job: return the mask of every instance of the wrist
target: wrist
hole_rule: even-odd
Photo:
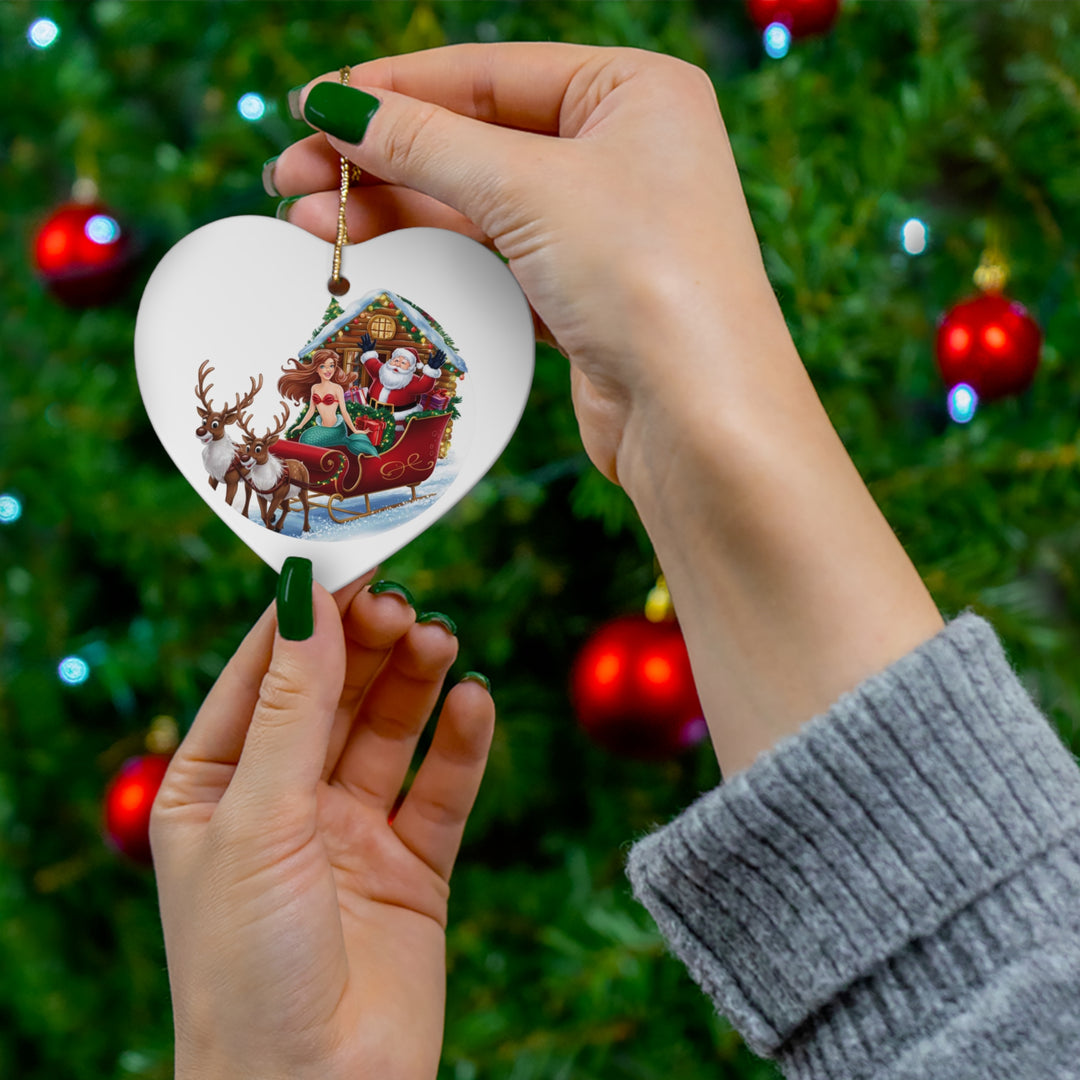
[[[703,481],[737,488],[753,471],[745,454],[760,442],[772,442],[792,424],[833,431],[802,364],[771,288],[747,288],[738,296],[698,307],[701,323],[709,333],[686,347],[652,348],[650,354],[630,357],[631,366],[652,375],[628,382],[625,421],[616,461],[619,482],[643,514],[653,502],[667,503],[681,478],[691,485]],[[713,295],[722,295],[717,285]]]
[[[682,388],[660,388],[648,399],[631,399],[617,461],[619,479],[636,506],[664,569],[689,649],[699,693],[723,773],[730,776],[865,679],[887,667],[941,629],[942,621],[918,574],[866,488],[826,414],[785,330],[764,321],[748,317],[739,348],[721,349],[718,377]]]
[[[266,1055],[253,1053],[241,1055],[237,1053],[207,1051],[192,1052],[177,1042],[175,1053],[174,1080],[301,1080],[309,1075],[308,1071],[283,1067],[279,1062],[272,1065],[263,1064]],[[323,1080],[332,1073],[329,1068],[313,1069],[311,1076],[318,1076]]]

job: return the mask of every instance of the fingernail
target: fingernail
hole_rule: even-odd
[[[418,615],[416,620],[418,624],[436,623],[442,626],[452,635],[456,636],[457,632],[457,627],[454,621],[448,616],[439,612],[429,612]]]
[[[405,586],[395,582],[387,580],[381,580],[369,586],[369,592],[375,595],[390,594],[398,596],[402,599],[410,606],[415,607],[415,601],[410,591]]]
[[[303,108],[304,117],[309,123],[331,135],[349,143],[359,143],[363,138],[369,123],[380,105],[379,100],[363,91],[331,82],[322,82],[315,85],[309,93]]]
[[[489,679],[481,673],[473,671],[465,672],[460,681],[464,682],[471,681],[481,684],[486,691],[490,693],[491,684]]]
[[[276,198],[281,198],[281,193],[278,191],[274,182],[274,170],[279,156],[274,156],[269,159],[263,164],[261,174],[262,184],[267,195]]]
[[[288,109],[291,116],[295,119],[300,120],[302,116],[300,104],[300,99],[304,86],[300,85],[292,88],[288,91],[287,98]]]
[[[309,639],[313,632],[312,562],[308,559],[299,557],[288,557],[283,565],[277,588],[276,605],[279,633],[287,640],[299,641]]]
[[[276,219],[288,221],[288,217],[291,206],[304,196],[294,196],[282,200],[278,205],[275,212]]]

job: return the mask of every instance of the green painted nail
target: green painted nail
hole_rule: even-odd
[[[281,198],[281,193],[278,191],[274,182],[274,170],[279,156],[274,156],[269,159],[263,164],[261,174],[262,184],[267,195],[276,198]]]
[[[280,220],[288,221],[288,217],[291,206],[304,196],[294,196],[282,200],[278,205],[275,212],[275,217]]]
[[[309,93],[303,108],[304,119],[314,126],[346,142],[356,144],[362,140],[369,124],[380,104],[378,99],[360,90],[330,82],[322,82],[315,85]]]
[[[490,693],[491,685],[489,679],[480,672],[470,671],[465,673],[461,680],[462,682],[469,681],[477,682],[484,687],[484,689]]]
[[[285,560],[278,582],[276,604],[279,632],[284,639],[297,641],[305,640],[311,637],[313,630],[312,562],[307,558],[290,557]]]
[[[300,97],[305,84],[291,88],[288,92],[287,97],[288,110],[291,116],[298,120],[303,119],[300,106]]]
[[[417,616],[417,623],[423,624],[430,623],[437,623],[441,625],[452,635],[456,636],[457,632],[457,627],[454,621],[448,616],[439,612],[427,612]]]
[[[410,591],[405,586],[395,582],[387,580],[381,580],[369,586],[369,592],[375,595],[379,595],[387,593],[398,596],[402,599],[410,606],[415,607],[415,601]]]

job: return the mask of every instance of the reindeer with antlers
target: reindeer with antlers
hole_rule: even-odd
[[[294,459],[281,459],[270,453],[270,449],[279,439],[288,422],[290,408],[285,404],[285,413],[279,421],[275,415],[275,427],[261,436],[255,435],[248,426],[250,418],[242,413],[239,417],[239,426],[245,437],[241,452],[241,463],[246,473],[244,478],[249,492],[254,491],[258,499],[264,525],[280,532],[291,505],[290,499],[299,498],[304,510],[303,532],[309,532],[309,471],[303,463]],[[282,514],[275,525],[272,520],[279,507]]]
[[[263,384],[263,375],[259,375],[257,383],[252,377],[250,390],[242,396],[238,393],[236,403],[221,410],[215,410],[207,397],[214,384],[205,385],[206,378],[214,371],[207,360],[200,365],[195,393],[202,405],[196,407],[202,422],[194,433],[203,444],[202,461],[208,473],[211,488],[215,490],[220,482],[226,485],[226,503],[231,506],[243,476],[237,445],[227,433],[227,427],[238,420],[242,410],[250,407]],[[244,512],[246,517],[250,500],[250,488],[246,494]]]

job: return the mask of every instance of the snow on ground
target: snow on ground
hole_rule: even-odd
[[[452,443],[447,459],[439,460],[430,478],[417,487],[417,501],[410,501],[410,489],[405,486],[370,495],[371,508],[382,512],[347,523],[334,523],[325,509],[312,506],[309,514],[310,532],[303,534],[303,509],[298,500],[293,499],[293,508],[285,519],[282,535],[318,540],[336,541],[362,535],[372,535],[404,524],[433,506],[452,483],[459,470],[456,451]],[[363,496],[334,503],[335,513],[340,516],[345,512],[362,513],[365,508]],[[262,521],[257,501],[253,495],[248,515],[249,519],[262,527]],[[242,502],[239,496],[234,505],[242,513]]]

